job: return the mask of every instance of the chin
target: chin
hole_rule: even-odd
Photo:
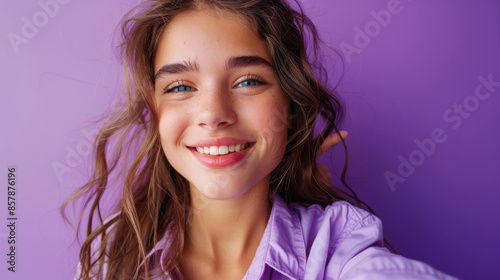
[[[203,183],[192,184],[191,192],[195,188],[197,192],[204,196],[206,198],[216,200],[227,200],[232,199],[238,197],[246,192],[250,187],[242,189],[240,185],[231,184],[227,184],[227,182],[223,182],[215,180],[210,180]],[[240,188],[236,188],[233,186],[240,186]]]
[[[221,172],[200,180],[200,177],[190,183],[191,193],[194,191],[200,194],[204,197],[209,199],[218,200],[228,200],[233,199],[245,194],[255,186],[259,181],[249,180],[251,178],[234,178],[235,174],[232,176],[225,172]]]

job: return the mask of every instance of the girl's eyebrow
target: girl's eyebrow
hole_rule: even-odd
[[[164,64],[157,72],[155,75],[155,80],[160,76],[168,74],[175,74],[183,72],[199,72],[199,66],[197,62],[189,61],[184,61],[181,63]]]
[[[269,67],[274,70],[274,68],[270,62],[269,62],[265,59],[259,56],[236,56],[238,57],[232,56],[228,61],[226,65],[227,69],[242,67],[251,66],[264,66]]]
[[[259,56],[254,56],[236,56],[230,57],[226,64],[227,69],[251,66],[264,66],[269,67],[274,70],[272,64],[265,59]],[[193,61],[184,61],[181,63],[173,63],[164,65],[156,72],[155,77],[155,81],[159,77],[163,75],[174,74],[185,72],[199,72],[199,66],[197,62]]]

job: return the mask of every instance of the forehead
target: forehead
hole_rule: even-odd
[[[163,65],[167,63],[187,61],[195,61],[203,67],[204,64],[213,64],[215,60],[224,63],[227,58],[234,56],[259,56],[271,62],[266,45],[262,40],[249,22],[242,16],[230,12],[222,11],[216,11],[205,8],[206,9],[188,11],[180,14],[173,18],[164,30],[155,52],[154,67],[155,73]]]

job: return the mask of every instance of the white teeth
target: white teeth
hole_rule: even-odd
[[[218,150],[218,154],[223,155],[228,154],[229,150],[228,146],[220,146]]]
[[[214,146],[206,147],[208,146],[202,147],[196,147],[197,152],[202,153],[200,154],[220,155],[224,155],[233,152],[238,152],[245,149],[249,147],[249,143],[245,143],[241,144],[226,146]]]
[[[218,155],[219,153],[219,148],[216,146],[211,146],[209,152],[210,150],[210,154],[213,155]]]

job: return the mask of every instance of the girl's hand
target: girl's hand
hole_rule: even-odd
[[[348,135],[348,131],[340,131],[340,135],[337,133],[332,134],[327,137],[319,148],[318,151],[317,157],[318,155],[318,157],[331,148],[337,144],[341,142],[341,135],[344,140]],[[317,167],[320,174],[318,174],[329,181],[331,180],[331,175],[328,170],[327,166],[321,164],[317,164]]]

